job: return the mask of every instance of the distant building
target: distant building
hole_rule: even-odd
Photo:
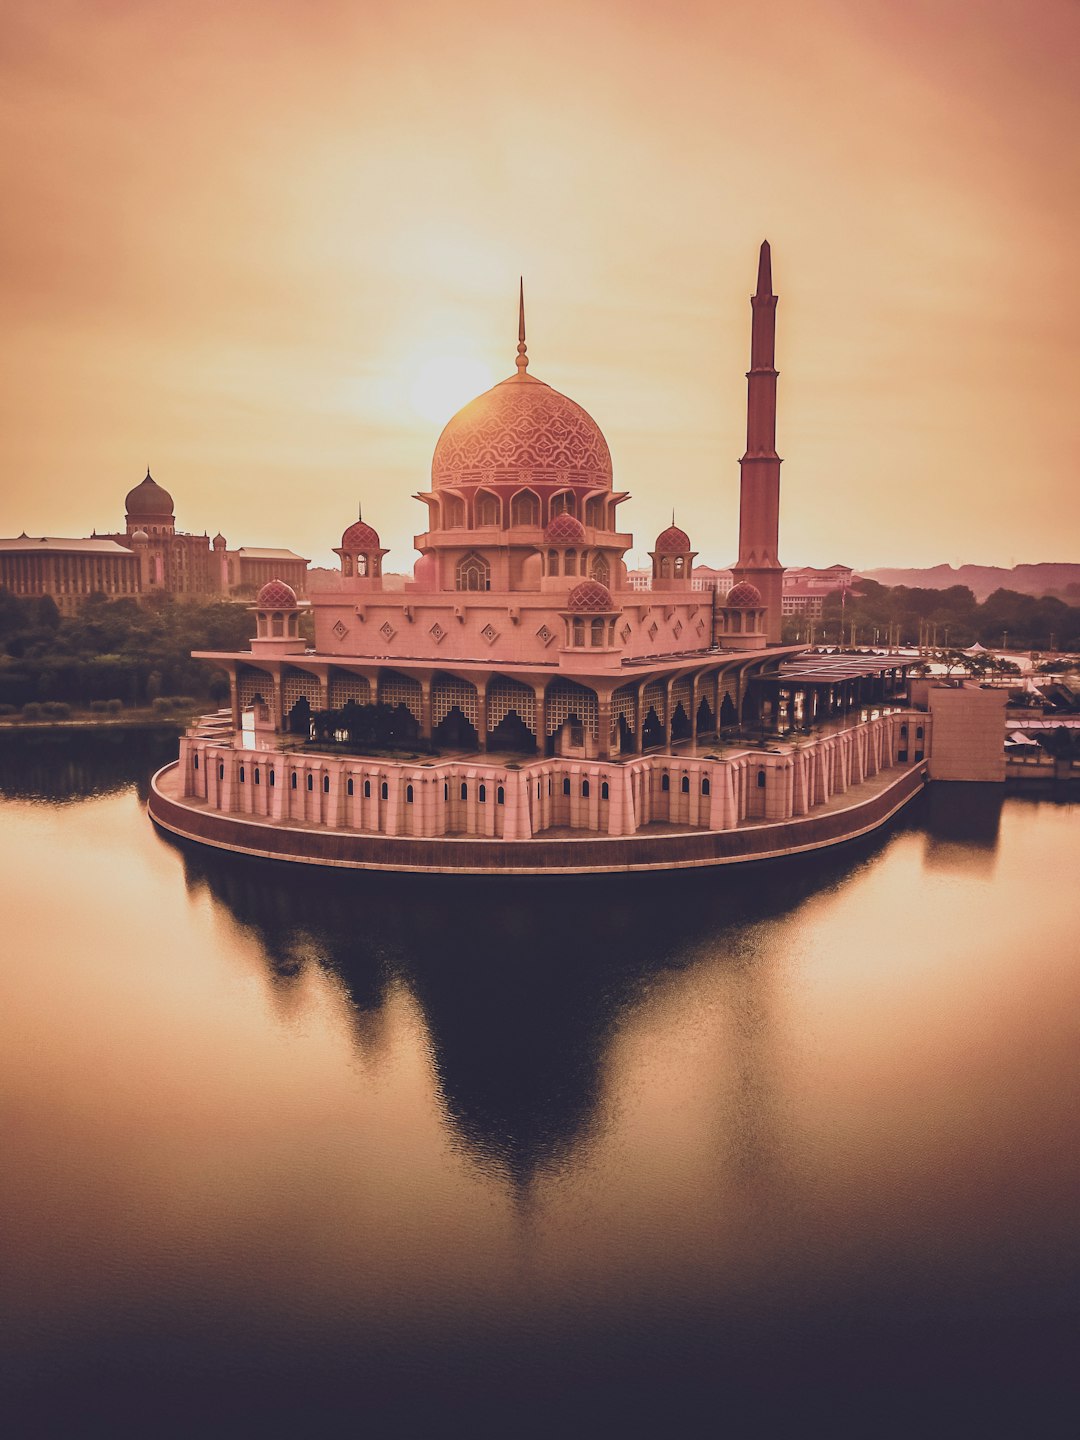
[[[115,598],[165,593],[181,598],[251,598],[269,579],[281,577],[299,594],[306,593],[307,560],[286,549],[242,547],[230,552],[225,536],[176,532],[173,497],[150,476],[149,469],[143,481],[126,494],[124,531],[84,538],[32,537],[0,538],[0,586],[17,596],[52,596],[62,613],[73,614],[88,596],[97,592]]]
[[[799,616],[809,619],[822,619],[825,599],[828,595],[852,587],[853,567],[835,564],[822,570],[814,567],[787,567],[783,579],[781,602],[783,616]]]

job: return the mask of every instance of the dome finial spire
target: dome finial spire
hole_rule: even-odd
[[[516,364],[520,378],[524,376],[528,366],[528,361],[526,341],[525,316],[523,290],[523,277],[519,277],[519,312],[518,339]]]

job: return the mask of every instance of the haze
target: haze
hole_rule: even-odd
[[[0,533],[80,535],[121,525],[123,495],[149,465],[175,496],[180,528],[223,530],[231,543],[285,544],[323,563],[360,501],[403,570],[424,515],[409,495],[427,486],[439,405],[417,375],[512,373],[518,274],[525,274],[531,371],[582,403],[607,433],[640,554],[675,510],[705,562],[727,563],[735,554],[752,288],[760,239],[772,242],[778,310],[783,508],[780,555],[789,564],[909,565],[1075,559],[1080,520],[1076,266],[1079,9],[1065,0],[880,4],[867,0],[722,4],[548,3],[543,6],[340,3],[0,3],[0,115],[3,137],[0,284],[6,351],[0,406]]]

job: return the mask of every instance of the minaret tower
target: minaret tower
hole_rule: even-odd
[[[752,317],[751,369],[747,372],[748,386],[747,432],[746,454],[741,458],[739,555],[734,570],[735,582],[746,581],[757,587],[766,608],[766,632],[769,643],[781,642],[783,568],[778,558],[780,459],[776,451],[776,418],[775,317],[777,298],[772,290],[770,245],[767,240],[761,244],[756,293],[751,297]]]

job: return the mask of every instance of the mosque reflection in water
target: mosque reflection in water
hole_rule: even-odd
[[[206,890],[261,942],[269,981],[285,1009],[312,965],[332,973],[350,999],[358,1045],[379,1048],[388,990],[403,983],[422,1006],[448,1123],[475,1158],[524,1185],[537,1173],[567,1163],[597,1124],[605,1049],[623,1017],[665,974],[692,966],[704,952],[728,956],[732,983],[728,1001],[759,1048],[767,1018],[767,980],[756,968],[748,938],[761,922],[781,920],[818,892],[836,887],[888,841],[873,837],[832,853],[731,870],[637,877],[585,877],[576,881],[448,879],[290,868],[169,841],[181,852],[188,891]],[[946,865],[958,828],[973,850],[953,857],[966,866],[994,852],[1001,806],[1000,787],[981,787],[959,821],[954,806],[923,795],[901,827],[925,830],[927,855]],[[761,1134],[761,1097],[750,1084],[746,1102],[756,1107],[748,1129]]]

